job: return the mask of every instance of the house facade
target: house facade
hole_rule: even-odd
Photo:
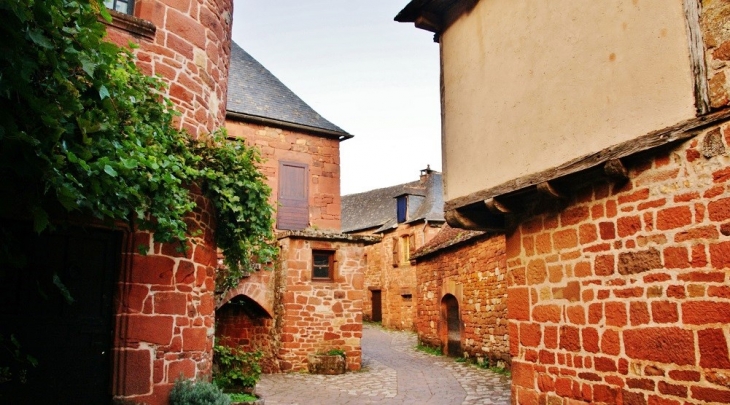
[[[428,168],[421,171],[420,179],[416,181],[366,192],[342,196],[342,228],[344,233],[355,235],[377,235],[383,238],[379,243],[366,248],[365,299],[363,306],[363,317],[367,320],[378,322],[389,329],[414,330],[417,284],[415,263],[410,259],[414,252],[434,237],[444,223],[441,174]]]
[[[341,216],[339,143],[353,137],[319,115],[249,54],[234,43],[231,52],[226,125],[230,139],[241,139],[260,150],[262,161],[259,166],[272,190],[271,202],[277,209],[275,227],[280,254],[271,271],[255,271],[217,303],[217,336],[221,344],[241,346],[247,350],[261,350],[264,354],[264,372],[282,372],[307,370],[308,355],[339,349],[345,351],[348,370],[360,369],[365,246],[378,241],[377,237],[340,234]]]
[[[437,235],[413,254],[412,259],[416,269],[416,312],[414,326],[420,344],[440,348],[444,354],[454,357],[464,357],[480,364],[486,364],[492,367],[509,368],[510,362],[507,310],[507,276],[504,235],[452,228],[446,223]]]
[[[730,3],[720,1],[642,0],[582,3],[559,1],[526,4],[504,0],[478,1],[412,0],[395,19],[434,32],[441,51],[444,164],[446,221],[454,227],[502,232],[506,240],[507,300],[514,403],[697,404],[730,402],[730,317],[728,225],[729,122],[728,65]]]

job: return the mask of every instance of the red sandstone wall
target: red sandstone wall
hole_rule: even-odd
[[[278,193],[278,173],[280,161],[290,161],[308,164],[310,177],[309,190],[309,209],[310,225],[313,229],[340,231],[341,225],[340,172],[339,141],[298,132],[243,122],[228,120],[226,124],[229,135],[246,139],[248,144],[259,148],[265,161],[259,168],[267,177],[267,183],[272,189],[272,203],[275,204]]]
[[[513,393],[516,404],[548,403],[553,404],[599,403],[677,405],[682,404],[730,403],[730,240],[730,157],[730,124],[710,128],[688,142],[635,164],[630,171],[630,182],[622,187],[599,184],[576,195],[564,209],[535,216],[507,237],[507,263],[509,270],[508,304],[510,348],[513,359]]]
[[[138,66],[147,74],[161,76],[169,85],[167,94],[181,113],[180,126],[194,136],[210,132],[224,126],[230,51],[233,0],[176,0],[172,1],[154,0],[136,0],[134,16],[152,23],[157,27],[153,40],[138,36],[112,26],[108,27],[108,38],[114,42],[124,46],[130,41],[140,45],[135,52],[138,59]]]
[[[178,376],[207,378],[211,372],[214,325],[214,278],[216,261],[214,237],[214,214],[208,201],[198,196],[198,207],[189,220],[191,231],[200,228],[203,232],[188,245],[187,253],[177,253],[178,245],[154,243],[151,233],[137,232],[130,237],[117,294],[113,393],[118,398],[153,404],[166,404],[172,384]],[[179,125],[194,137],[214,130],[224,125],[233,1],[189,0],[136,0],[134,16],[152,23],[157,27],[153,39],[120,28],[119,23],[108,27],[108,38],[117,44],[137,43],[138,66],[146,73],[159,75],[169,84],[168,95],[181,115]],[[140,246],[150,248],[147,256],[137,253]]]
[[[262,372],[267,373],[275,373],[280,371],[277,358],[278,348],[274,331],[274,320],[268,317],[252,314],[239,305],[230,303],[221,307],[216,313],[216,328],[215,332],[218,343],[234,347],[240,346],[245,352],[253,352],[259,350],[264,354],[262,361]]]
[[[441,317],[441,301],[446,293],[454,295],[459,302],[460,316],[463,324],[462,345],[465,355],[480,360],[486,359],[493,365],[499,364],[508,365],[510,360],[507,319],[507,285],[504,236],[499,235],[488,238],[480,237],[461,245],[439,251],[435,254],[419,258],[417,264],[417,307],[416,328],[420,341],[432,347],[443,347],[446,343],[439,332],[444,326]]]
[[[396,230],[385,233],[381,242],[366,248],[367,264],[365,288],[368,290],[364,306],[364,317],[370,320],[372,316],[372,289],[380,289],[382,293],[382,325],[387,328],[402,330],[411,330],[415,328],[416,306],[415,297],[417,288],[416,279],[416,267],[409,262],[403,263],[393,266],[393,244],[403,236],[413,234],[415,242],[414,251],[429,241],[439,232],[439,228],[420,222],[412,225],[408,224],[400,224]],[[404,295],[411,294],[410,298]]]
[[[185,253],[178,252],[179,245],[154,243],[150,233],[138,232],[131,235],[123,261],[121,278],[116,292],[113,393],[116,397],[152,404],[166,404],[172,384],[180,376],[206,378],[211,372],[214,325],[214,289],[216,258],[213,208],[209,201],[198,196],[198,206],[189,221],[192,232],[199,228],[201,234],[189,242]],[[147,255],[138,254],[140,248],[150,249]]]
[[[359,370],[361,365],[362,312],[364,270],[363,255],[364,249],[362,244],[323,240],[312,240],[289,237],[280,240],[281,253],[280,257],[282,273],[286,280],[282,300],[283,305],[280,361],[281,371],[298,371],[307,369],[307,355],[339,348],[346,352],[348,370]],[[333,281],[311,281],[311,253],[312,249],[336,250],[335,261],[335,277]]]

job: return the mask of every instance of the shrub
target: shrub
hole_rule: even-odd
[[[213,381],[219,388],[226,389],[237,387],[253,388],[259,380],[262,370],[259,363],[264,354],[259,350],[252,352],[245,352],[240,346],[232,348],[228,346],[215,344],[214,349],[214,364]]]
[[[170,393],[169,401],[170,405],[230,405],[230,400],[229,396],[223,393],[222,390],[211,383],[203,381],[195,381],[178,379]]]

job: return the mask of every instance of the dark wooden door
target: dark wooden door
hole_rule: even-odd
[[[278,199],[277,216],[277,229],[286,230],[301,230],[306,228],[309,224],[308,187],[308,167],[306,164],[290,162],[280,162],[279,171]]]
[[[372,322],[382,322],[382,299],[381,290],[372,290]]]
[[[38,363],[36,367],[27,367],[27,383],[12,382],[0,385],[0,403],[34,404],[39,403],[70,404],[107,404],[111,402],[110,385],[112,330],[112,299],[114,282],[118,272],[121,247],[121,234],[112,231],[75,229],[38,236],[28,229],[15,225],[13,231],[16,257],[21,258],[21,262],[12,264],[4,263],[0,273],[0,334],[6,337],[15,336],[23,353],[35,357]],[[0,362],[9,361],[6,356]]]

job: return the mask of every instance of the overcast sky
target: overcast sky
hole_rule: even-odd
[[[433,34],[416,28],[411,24],[396,23],[393,18],[409,1],[402,0],[235,0],[232,38],[322,116],[356,137],[341,143],[341,194],[355,193],[416,180],[420,170],[430,164],[433,169],[441,171],[438,43],[433,43]]]

